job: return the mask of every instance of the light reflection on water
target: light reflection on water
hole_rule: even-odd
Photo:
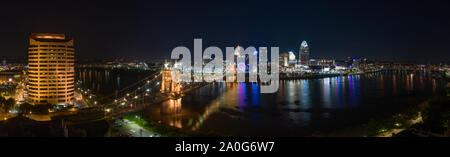
[[[408,106],[418,104],[446,85],[442,82],[430,78],[430,74],[425,72],[385,71],[376,73],[361,75],[335,77],[318,79],[281,81],[278,92],[271,94],[259,94],[260,86],[255,83],[216,83],[208,85],[187,94],[182,99],[172,100],[150,106],[142,111],[143,115],[153,120],[172,126],[184,129],[203,131],[213,131],[225,134],[262,136],[266,135],[277,136],[307,136],[316,131],[330,131],[340,128],[365,123],[372,117],[382,114],[389,114],[405,110]],[[82,72],[79,76],[86,80],[100,78],[100,80],[92,80],[93,87],[102,88],[106,86],[115,86],[117,80],[115,75],[111,76],[105,71],[98,74],[94,72]],[[119,80],[127,82],[126,77]]]
[[[221,133],[239,135],[260,135],[293,136],[299,136],[308,135],[303,130],[330,130],[351,124],[357,124],[381,112],[388,113],[399,111],[410,105],[416,104],[433,94],[440,86],[441,82],[431,79],[428,74],[389,71],[370,74],[317,79],[281,81],[279,91],[273,94],[259,94],[260,86],[255,83],[215,83],[188,94],[179,100],[181,111],[177,110],[177,114],[171,115],[156,114],[152,111],[158,108],[166,110],[167,105],[155,105],[145,110],[144,114],[154,119],[158,119],[167,124],[173,123],[173,119],[177,119],[177,127],[187,129],[205,131],[213,130]]]
[[[98,69],[92,68],[76,68],[76,81],[82,81],[83,87],[88,88],[93,91],[101,93],[105,95],[113,94],[116,89],[121,89],[129,85],[134,83],[139,80],[154,73],[155,72],[149,71],[143,71],[135,72],[137,71],[115,70]]]

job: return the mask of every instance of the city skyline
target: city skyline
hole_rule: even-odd
[[[1,41],[1,56],[12,56],[21,57],[26,56],[27,38],[33,32],[65,33],[76,38],[77,59],[110,57],[149,58],[156,56],[169,58],[171,50],[179,45],[193,46],[193,38],[202,38],[206,46],[214,45],[224,47],[229,45],[254,46],[280,46],[280,52],[296,52],[302,41],[306,40],[309,44],[310,48],[314,52],[311,57],[316,58],[328,58],[363,57],[383,60],[429,62],[448,62],[450,48],[448,42],[450,33],[448,29],[449,23],[447,19],[448,11],[443,3],[429,3],[415,2],[407,3],[393,2],[386,5],[380,2],[359,2],[345,5],[337,2],[288,2],[273,4],[266,2],[219,2],[215,5],[210,2],[197,1],[192,3],[182,2],[173,3],[133,2],[125,4],[113,2],[107,3],[97,2],[62,2],[54,3],[42,1],[23,4],[7,2],[0,11],[8,22],[1,26],[3,31]],[[60,9],[36,10],[35,8],[58,8]],[[14,10],[14,8],[23,8],[24,10]],[[231,13],[227,8],[233,8]],[[170,10],[177,10],[176,14]],[[220,6],[216,8],[209,6]]]
[[[400,150],[392,144],[412,144],[421,148],[418,144],[443,144],[450,135],[450,21],[450,1],[423,1],[291,0],[280,1],[250,0],[201,0],[129,1],[99,0],[39,0],[30,2],[16,1],[3,2],[0,6],[0,125],[0,143],[30,152],[62,155],[79,148],[83,153],[92,148],[101,152],[137,152],[144,150],[146,154],[213,155],[225,153],[270,154],[288,153],[298,155],[303,154],[301,143],[327,151],[327,141],[332,141],[330,147],[343,146],[347,155],[352,152],[347,142],[369,146],[372,151],[382,148],[371,144],[386,144],[397,152],[409,152],[412,147],[405,151]],[[106,146],[107,150],[101,150],[99,146]],[[386,154],[393,151],[378,151]],[[57,149],[66,153],[55,153]],[[351,140],[342,139],[351,136]]]

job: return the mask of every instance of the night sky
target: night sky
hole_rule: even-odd
[[[194,38],[202,38],[204,47],[213,45],[223,48],[227,46],[279,46],[281,52],[293,51],[298,53],[301,41],[306,40],[310,47],[312,58],[323,58],[365,57],[375,59],[429,62],[450,61],[450,2],[446,1],[345,1],[341,0],[325,1],[310,0],[306,1],[214,1],[133,1],[129,0],[113,1],[32,1],[28,2],[16,0],[12,2],[2,2],[0,13],[0,56],[27,56],[28,35],[34,32],[65,33],[75,38],[76,54],[77,58],[112,58],[116,57],[141,59],[160,58],[169,58],[171,50],[177,46],[185,46],[192,47]]]

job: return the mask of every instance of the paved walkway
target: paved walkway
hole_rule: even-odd
[[[154,132],[148,130],[142,127],[141,127],[134,123],[126,120],[124,121],[118,120],[122,124],[119,128],[119,131],[121,134],[130,135],[133,137],[155,137],[156,134],[156,137],[160,137],[160,135]]]
[[[402,128],[398,129],[393,129],[385,133],[382,133],[384,134],[377,136],[380,137],[391,137],[395,134],[397,134],[407,129],[408,128]],[[411,126],[415,124],[423,121],[422,116],[418,115],[416,119],[412,119],[408,122],[411,123],[407,126]]]

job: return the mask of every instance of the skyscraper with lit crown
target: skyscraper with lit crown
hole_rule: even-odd
[[[300,57],[300,64],[306,66],[309,64],[309,57],[310,53],[308,45],[306,41],[304,41],[301,43],[299,55]]]

